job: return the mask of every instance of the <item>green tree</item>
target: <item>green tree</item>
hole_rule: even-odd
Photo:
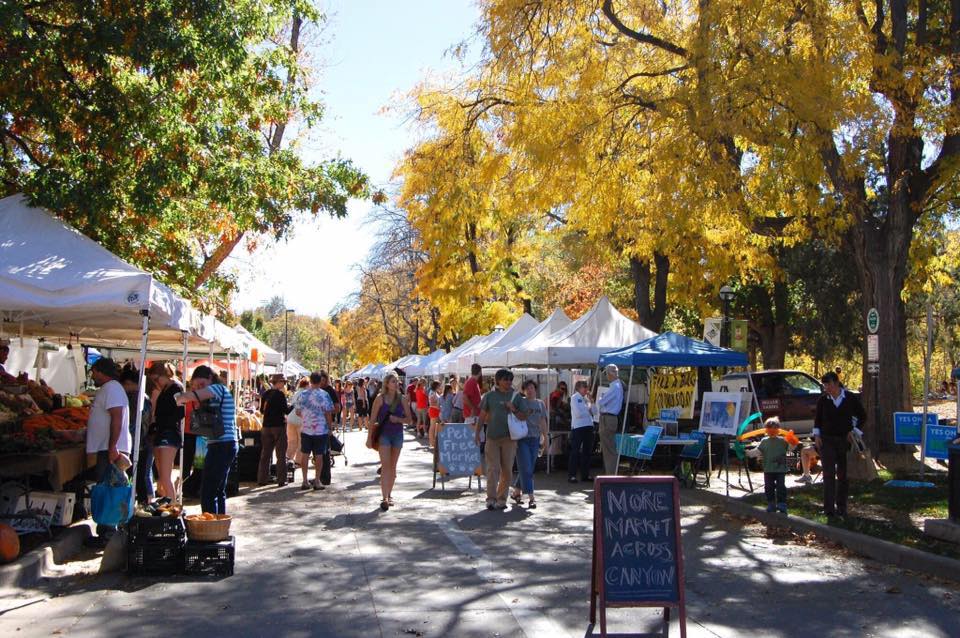
[[[303,163],[293,145],[282,143],[286,127],[293,122],[305,131],[322,117],[322,106],[310,97],[309,72],[302,59],[301,34],[306,25],[323,19],[308,0],[107,0],[103,2],[12,0],[0,3],[0,175],[5,193],[23,192],[111,250],[195,298],[221,298],[232,286],[215,269],[244,236],[254,243],[259,236],[284,237],[299,213],[345,216],[347,198],[367,195],[368,181],[348,160],[332,159],[313,166]]]

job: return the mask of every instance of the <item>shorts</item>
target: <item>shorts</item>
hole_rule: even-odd
[[[182,442],[180,430],[176,428],[163,428],[156,433],[154,440],[154,447],[171,447],[178,448],[182,447]]]
[[[440,414],[440,409],[437,407],[430,407],[428,410],[429,417],[432,419],[435,419],[439,418]]]
[[[329,434],[313,435],[301,433],[300,444],[300,452],[308,456],[312,453],[316,457],[320,457],[326,454],[328,450],[329,438]]]
[[[366,403],[358,403],[356,407],[356,412],[359,417],[365,417],[369,415],[369,411]]]
[[[392,433],[381,433],[379,440],[380,447],[402,448],[403,444],[403,431]]]

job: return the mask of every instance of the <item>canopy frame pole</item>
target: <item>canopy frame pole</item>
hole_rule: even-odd
[[[181,422],[180,432],[181,436],[181,443],[179,453],[179,468],[180,476],[177,485],[176,502],[182,505],[183,501],[182,495],[183,485],[185,479],[184,472],[184,447],[186,424],[185,417]],[[182,332],[183,346],[183,356],[181,364],[182,382],[185,390],[187,381],[187,364],[189,337],[187,330]]]
[[[139,454],[143,412],[145,400],[145,366],[147,355],[149,331],[149,310],[144,308],[140,312],[142,319],[142,330],[139,368],[136,423],[134,431],[134,437],[131,443],[133,472],[133,484],[136,486],[140,471],[139,462]]]
[[[632,387],[632,383],[635,367],[632,363],[631,367],[627,389],[626,388],[624,415],[621,426],[621,437],[620,442],[617,447],[617,461],[615,471],[615,475],[619,475],[619,470],[621,455],[621,451],[626,424],[629,412],[630,398],[630,392]]]

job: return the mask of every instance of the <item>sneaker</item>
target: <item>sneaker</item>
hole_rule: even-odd
[[[537,504],[534,499],[531,498],[528,504],[528,509],[535,509],[537,508]]]
[[[788,511],[787,505],[782,503],[777,505],[777,512],[781,513],[782,514],[787,515]]]
[[[775,505],[771,504],[769,504],[766,509],[766,512],[771,513],[775,513],[776,509]]]
[[[578,483],[578,479],[576,477],[570,476],[572,477],[568,477],[568,482],[571,483]]]
[[[803,475],[798,479],[797,480],[798,483],[807,484],[811,484],[813,480],[811,475],[807,474],[808,475]]]

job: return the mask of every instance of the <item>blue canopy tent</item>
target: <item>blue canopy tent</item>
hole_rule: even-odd
[[[635,367],[748,367],[748,378],[754,402],[757,396],[753,388],[752,377],[749,373],[749,363],[746,354],[668,331],[627,347],[605,353],[599,357],[599,368],[612,364],[619,367],[630,366],[630,379],[628,385],[628,393],[631,386]],[[628,410],[624,410],[620,436],[624,436]],[[619,470],[619,446],[617,465]]]

